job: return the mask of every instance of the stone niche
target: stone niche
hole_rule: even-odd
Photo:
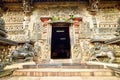
[[[81,16],[81,14],[82,10],[77,7],[72,7],[68,6],[70,7],[55,7],[43,9],[40,8],[40,9],[35,10],[31,16],[31,20],[28,30],[29,28],[30,34],[30,39],[36,41],[34,42],[39,42],[37,43],[40,47],[39,56],[38,55],[38,60],[43,62],[48,63],[51,61],[57,60],[51,58],[51,50],[52,40],[51,42],[52,36],[52,29],[54,26],[59,27],[63,27],[67,26],[69,28],[70,44],[70,57],[65,60],[68,60],[69,60],[74,63],[79,63],[85,61],[86,52],[87,54],[89,51],[90,45],[89,43],[91,34],[90,29],[89,22],[85,22],[84,20],[84,16]],[[58,59],[60,60],[64,60],[65,59]],[[84,12],[86,13],[85,10]]]

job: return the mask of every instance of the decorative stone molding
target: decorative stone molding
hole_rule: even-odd
[[[81,17],[73,17],[72,19],[74,23],[74,26],[77,27],[79,26],[79,22],[83,20],[82,19]]]
[[[51,20],[51,17],[41,17],[40,19],[43,23],[43,27],[46,27],[48,24],[49,20]]]
[[[16,41],[21,42],[22,41],[23,42],[27,40],[27,38],[25,34],[26,33],[25,30],[26,30],[24,26],[22,26],[27,24],[28,23],[24,24],[23,23],[24,15],[22,11],[23,10],[17,9],[8,9],[8,12],[7,10],[6,14],[3,15],[3,20],[4,18],[6,25],[5,23],[5,28],[8,32],[8,37],[6,38]]]

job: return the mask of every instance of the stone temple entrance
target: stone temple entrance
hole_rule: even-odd
[[[61,27],[56,26],[58,27],[54,26],[52,28],[52,36],[51,40],[52,38],[51,43],[52,41],[51,46],[51,59],[69,59],[71,55],[70,52],[70,42],[69,27],[67,26],[62,27],[60,26]]]

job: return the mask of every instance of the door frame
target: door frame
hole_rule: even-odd
[[[70,58],[67,59],[72,59],[72,49],[71,51],[72,47],[72,45],[71,38],[72,40],[71,35],[71,28],[73,25],[73,23],[71,22],[58,22],[54,21],[56,22],[52,22],[48,23],[51,25],[51,32],[50,37],[51,35],[50,42],[50,59],[52,60],[51,56],[52,52],[51,54],[52,50],[51,52],[52,40],[52,27],[55,27],[53,26],[58,27],[69,27],[69,32],[70,44],[70,51],[69,49],[70,53]]]
[[[70,44],[71,42],[70,42],[71,40],[70,40],[70,32],[69,31],[70,31],[70,29],[69,26],[56,27],[56,26],[53,26],[52,29],[53,31],[51,32],[52,34],[51,34],[51,59],[70,59],[71,58],[71,45]],[[65,35],[65,38],[69,39],[67,41],[69,43],[65,44],[66,43],[66,41],[65,42],[63,41],[61,42],[61,40],[59,40],[60,37],[62,37],[60,34],[62,34],[64,36]],[[59,56],[56,56],[56,58],[55,57],[52,57],[52,55],[55,55],[53,54],[54,51],[53,50],[56,50],[54,48],[55,47],[56,49],[59,49],[57,50],[58,52],[57,52],[57,55],[59,55]],[[66,53],[66,57],[64,57],[65,55],[63,56],[61,54],[58,54],[59,53],[59,50],[62,50],[63,51],[64,50],[65,52],[64,53]],[[63,30],[69,33],[68,34],[65,34],[65,33],[60,33],[59,32],[57,33],[56,30]],[[55,37],[56,40],[55,40],[57,42],[56,45],[54,45],[53,40],[55,39],[53,37]],[[64,47],[64,49],[63,48],[62,46],[61,49],[60,49],[60,44],[59,41],[61,42],[61,44],[63,44]],[[57,47],[54,46],[59,45]],[[68,52],[69,54],[67,54]],[[56,48],[59,47],[59,48]],[[54,29],[54,30],[53,29]],[[58,36],[58,37],[57,37]],[[58,41],[58,42],[57,41]],[[61,57],[60,56],[61,56]]]

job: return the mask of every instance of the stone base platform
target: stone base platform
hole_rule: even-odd
[[[70,76],[68,77],[77,76],[113,76],[113,72],[111,70],[105,69],[90,69],[92,70],[88,69],[65,69],[57,68],[59,69],[50,68],[52,69],[47,68],[45,69],[27,69],[17,70],[13,72],[13,76],[30,76],[39,77],[43,77],[58,76],[63,76],[61,77],[66,76],[64,77]]]
[[[79,76],[77,77],[84,76],[90,76],[88,77],[93,76],[105,76],[107,77],[114,76],[114,75],[113,71],[112,71],[108,69],[104,69],[103,66],[94,65],[80,64],[71,64],[67,63],[69,64],[65,63],[67,64],[42,64],[34,65],[30,64],[32,65],[26,64],[28,65],[23,65],[23,69],[20,69],[13,72],[13,76],[26,76],[41,77],[56,77],[54,76],[59,77],[75,77]]]

